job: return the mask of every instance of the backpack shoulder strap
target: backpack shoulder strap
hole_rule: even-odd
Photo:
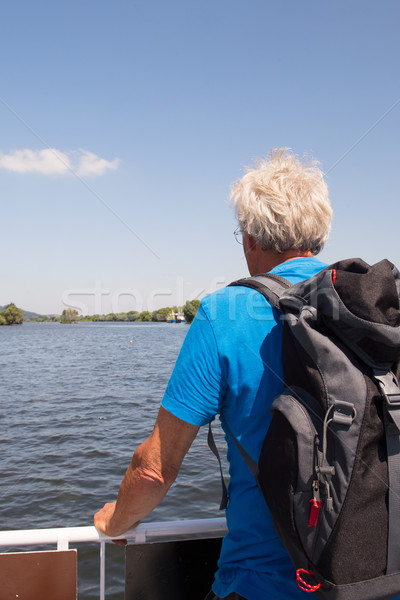
[[[233,282],[228,286],[240,286],[252,288],[258,291],[275,307],[279,309],[279,300],[284,291],[293,285],[287,279],[275,274],[266,273],[260,275],[244,278]],[[220,505],[220,509],[225,509],[228,502],[228,498],[227,491],[222,471],[222,467],[218,451],[213,436],[210,421],[208,436],[208,445],[216,457],[219,463],[222,489],[222,499]],[[226,425],[246,464],[256,479],[258,476],[258,466],[256,462],[247,452],[232,432],[225,418]]]
[[[211,422],[210,420],[209,426],[207,442],[210,449],[213,453],[217,459],[219,466],[221,482],[222,490],[222,496],[220,504],[220,511],[226,509],[229,500],[228,495],[227,489],[224,478],[222,469],[222,465],[220,455],[214,439],[212,431]]]
[[[265,273],[256,276],[244,278],[233,282],[227,286],[240,286],[252,288],[258,291],[275,307],[279,309],[279,300],[283,292],[294,285],[286,279],[278,275],[269,273]]]
[[[400,510],[400,483],[398,475],[400,467],[400,394],[399,382],[392,372],[379,369],[374,369],[374,377],[384,401],[383,404],[383,409],[388,457],[388,471],[389,483],[388,487],[389,503],[389,518],[388,537],[387,560],[387,573],[391,574],[399,571],[400,567],[400,559],[398,549],[398,543],[400,532],[400,521],[398,517]]]

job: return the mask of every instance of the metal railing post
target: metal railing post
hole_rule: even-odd
[[[100,545],[100,600],[105,600],[105,542],[101,540]]]

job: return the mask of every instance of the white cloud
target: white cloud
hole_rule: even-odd
[[[70,173],[75,173],[80,176],[93,175],[102,175],[109,169],[116,170],[120,162],[118,158],[108,161],[91,152],[80,150],[76,152],[63,152],[54,148],[48,148],[41,150],[34,150],[26,149],[13,151],[9,154],[0,154],[0,168],[11,171],[21,173],[39,173],[45,175],[62,175]]]
[[[70,158],[64,153],[52,148],[37,151],[26,149],[13,151],[10,155],[0,155],[0,168],[21,173],[40,173],[46,175],[56,174],[57,175],[63,174],[71,169]]]
[[[82,156],[80,157],[79,166],[77,170],[77,174],[81,176],[92,175],[103,175],[105,171],[110,169],[115,170],[118,166],[120,161],[117,157],[112,161],[108,161],[104,159],[99,157],[95,154],[87,151],[82,151]]]

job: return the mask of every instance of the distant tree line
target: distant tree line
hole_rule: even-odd
[[[59,319],[58,319],[60,323],[67,324],[72,324],[77,323],[80,319],[78,311],[74,309],[69,308],[64,310],[63,311]]]
[[[59,317],[55,316],[47,317],[42,316],[35,318],[29,319],[29,321],[41,322],[48,321],[58,321],[64,324],[71,324],[79,322],[135,322],[166,322],[171,314],[183,313],[187,323],[192,323],[200,304],[200,300],[192,300],[186,302],[183,307],[174,306],[172,307],[166,307],[153,311],[144,311],[140,312],[136,311],[104,314],[97,314],[85,316],[80,316],[77,310],[69,308],[64,310]]]
[[[111,313],[104,315],[96,314],[78,318],[81,321],[121,321],[125,322],[129,321],[146,322],[166,322],[171,314],[183,313],[187,324],[192,322],[200,304],[200,300],[193,300],[191,301],[187,301],[183,307],[174,306],[172,307],[165,307],[151,312],[147,311],[137,312],[139,311],[133,311],[118,313]]]
[[[188,301],[186,302],[184,307],[183,308],[183,312],[187,323],[191,323],[193,320],[196,314],[200,304],[200,301],[195,299],[196,300]]]
[[[10,303],[4,307],[4,310],[0,314],[0,326],[5,325],[11,325],[22,324],[23,320],[23,311],[16,307],[15,303]]]

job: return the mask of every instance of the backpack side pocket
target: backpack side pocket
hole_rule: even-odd
[[[293,552],[290,556],[296,566],[306,566],[312,559],[312,547],[318,523],[318,511],[313,504],[315,497],[315,470],[317,459],[318,434],[308,411],[299,399],[288,390],[274,399],[271,408],[273,414],[271,423],[264,442],[259,461],[259,471],[258,483],[268,504],[277,534],[288,549],[293,548]],[[311,514],[314,506],[314,515]]]

